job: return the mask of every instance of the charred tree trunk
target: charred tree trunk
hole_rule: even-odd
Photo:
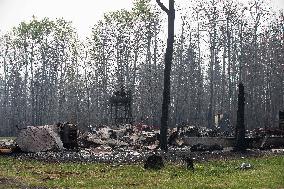
[[[236,143],[235,150],[242,151],[246,149],[245,133],[244,115],[245,101],[244,91],[244,87],[242,83],[240,83],[239,86],[238,103],[237,118],[236,133],[235,132],[236,139]]]
[[[166,8],[160,1],[161,0],[156,0],[157,4],[161,7],[161,9],[167,13],[168,17],[168,33],[167,46],[165,56],[164,80],[163,100],[162,105],[162,113],[160,131],[160,144],[161,150],[166,151],[168,150],[167,141],[168,116],[169,111],[170,95],[170,78],[172,61],[173,53],[174,33],[174,21],[175,17],[174,0],[169,0],[169,9]]]

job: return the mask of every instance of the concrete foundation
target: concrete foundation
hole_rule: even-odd
[[[226,138],[218,137],[185,137],[184,140],[185,145],[192,146],[197,144],[212,145],[216,144],[221,146],[224,147],[234,147],[235,145],[235,138],[231,137]],[[269,137],[265,142],[264,147],[284,147],[284,137]],[[249,148],[260,148],[261,145],[263,141],[263,138],[246,138],[248,145]]]

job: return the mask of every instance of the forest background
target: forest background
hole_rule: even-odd
[[[41,125],[67,121],[75,123],[84,130],[89,126],[111,124],[109,97],[123,85],[127,90],[131,90],[133,99],[132,111],[134,124],[142,123],[156,126],[160,125],[163,84],[164,53],[166,43],[165,16],[156,4],[147,0],[134,0],[131,8],[106,13],[103,18],[93,25],[90,35],[82,39],[70,21],[61,18],[53,19],[32,17],[31,20],[22,22],[11,30],[1,32],[0,37],[0,132],[2,136],[11,136],[17,134],[17,128],[22,128],[28,125]],[[169,126],[186,125],[204,126],[214,128],[214,114],[224,114],[224,129],[232,129],[236,122],[238,82],[243,82],[245,87],[246,106],[245,111],[245,123],[248,129],[259,127],[271,127],[277,124],[279,110],[284,110],[284,14],[269,5],[267,1],[257,0],[246,3],[229,0],[197,0],[179,4],[176,9],[177,17],[171,82],[172,80]]]

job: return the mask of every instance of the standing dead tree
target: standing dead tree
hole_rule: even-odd
[[[160,131],[161,136],[160,139],[160,144],[161,150],[166,151],[168,150],[167,143],[167,138],[168,118],[169,109],[170,97],[170,81],[171,69],[173,53],[174,33],[174,23],[175,17],[174,0],[169,0],[169,8],[166,8],[163,3],[162,4],[160,0],[156,0],[157,3],[163,11],[167,13],[168,17],[168,33],[167,46],[165,56],[164,80],[163,100],[162,105],[162,113]]]

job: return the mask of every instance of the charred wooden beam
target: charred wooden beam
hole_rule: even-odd
[[[239,87],[238,102],[237,118],[236,133],[235,132],[236,138],[236,144],[235,149],[239,151],[241,151],[245,150],[247,146],[245,138],[245,130],[244,117],[245,103],[245,99],[244,86],[241,82],[238,87]]]

